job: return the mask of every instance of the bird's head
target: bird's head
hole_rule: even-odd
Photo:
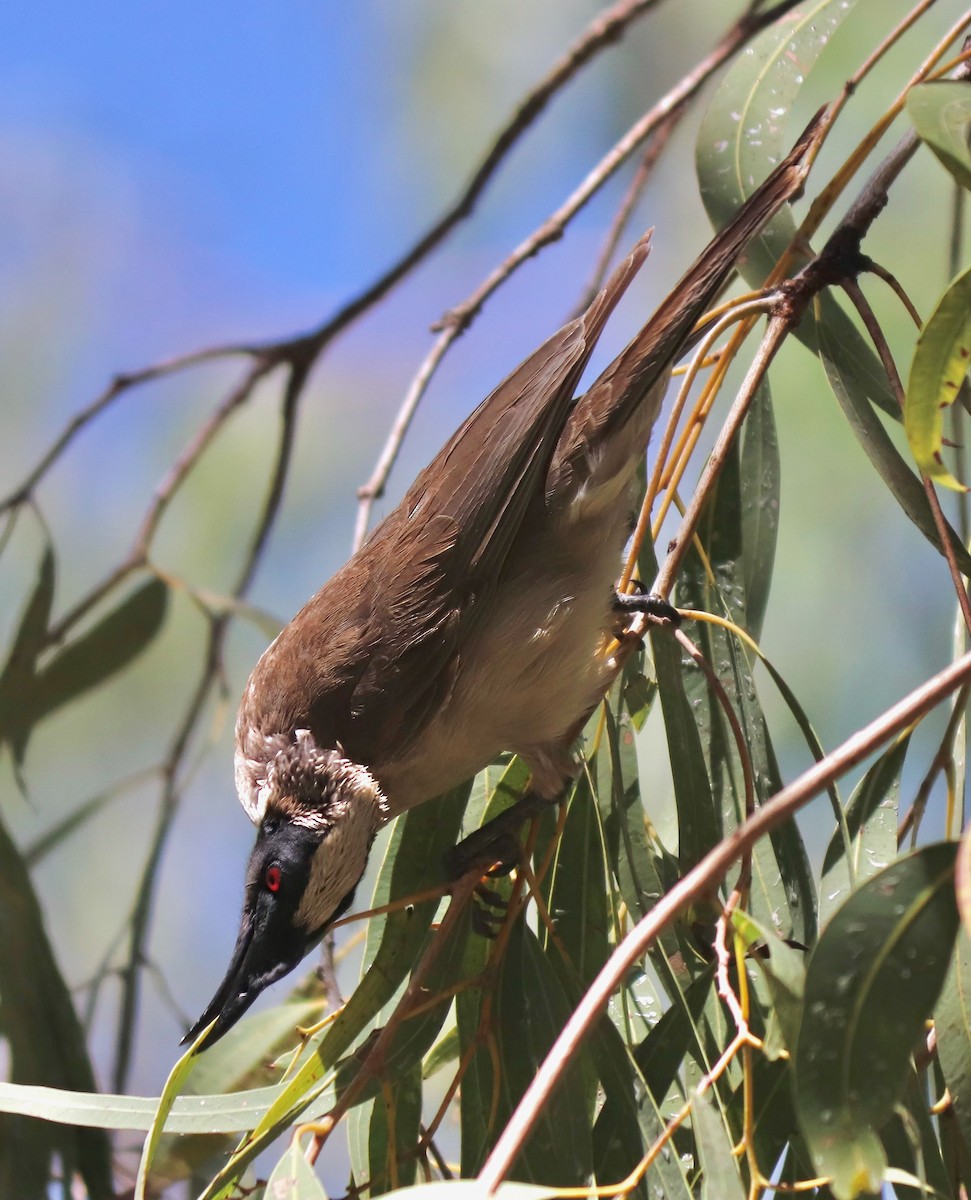
[[[247,869],[241,925],[229,968],[211,1003],[183,1041],[191,1041],[213,1020],[217,1021],[201,1048],[206,1048],[223,1035],[243,1014],[266,987],[292,970],[349,906],[364,870],[375,834],[387,817],[387,804],[377,784],[367,769],[344,758],[339,750],[319,751],[308,731],[300,730],[264,765],[254,814],[260,826]]]

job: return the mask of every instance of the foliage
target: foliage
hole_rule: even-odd
[[[909,169],[926,189],[966,189],[971,181],[971,86],[957,54],[971,16],[944,30],[926,2],[896,15],[866,0],[873,44],[844,43],[857,65],[843,89],[822,95],[816,60],[845,34],[852,0],[751,4],[661,106],[645,85],[643,116],[562,208],[446,319],[361,504],[361,534],[430,374],[484,301],[640,148],[643,155],[609,235],[608,259],[670,135],[704,78],[721,75],[697,134],[698,188],[715,225],[721,225],[790,146],[802,112],[826,101],[821,137],[837,154],[814,156],[804,208],[781,213],[749,252],[740,272],[757,293],[723,304],[706,327],[677,400],[655,434],[645,511],[628,571],[670,593],[693,622],[651,632],[648,649],[614,648],[623,666],[581,739],[582,769],[564,804],[526,829],[522,865],[491,885],[495,938],[475,933],[473,884],[447,885],[441,858],[460,833],[515,802],[529,783],[522,763],[505,757],[469,785],[412,810],[395,825],[378,871],[359,982],[341,1009],[330,1013],[315,975],[285,1003],[247,1018],[210,1052],[181,1058],[157,1101],[125,1094],[164,851],[213,708],[222,699],[226,636],[241,620],[266,625],[245,597],[275,524],[308,375],[333,338],[430,252],[462,217],[546,102],[654,4],[614,4],[521,104],[458,205],[377,284],[313,333],[275,344],[220,347],[117,380],[70,427],[6,501],[0,553],[10,555],[21,522],[42,522],[38,491],[83,429],[140,384],[213,358],[242,359],[244,369],[155,493],[128,555],[67,612],[55,615],[60,548],[45,538],[0,671],[0,735],[15,778],[29,787],[31,737],[43,721],[123,683],[187,596],[206,625],[197,681],[172,718],[162,759],[138,775],[157,786],[157,817],[125,926],[125,950],[109,948],[100,979],[116,968],[121,979],[114,1095],[97,1092],[87,1038],[48,935],[32,872],[53,845],[69,852],[88,822],[125,790],[109,784],[29,852],[0,824],[0,1035],[7,1045],[11,1076],[0,1088],[0,1198],[47,1196],[52,1177],[99,1200],[129,1173],[138,1197],[184,1186],[207,1200],[254,1194],[298,1200],[326,1194],[310,1162],[346,1133],[353,1195],[428,1190],[508,1197],[569,1194],[753,1197],[788,1187],[845,1200],[892,1183],[898,1195],[962,1196],[971,1182],[971,1041],[969,1019],[971,898],[963,827],[965,707],[971,693],[968,516],[960,425],[967,402],[969,283],[958,246],[939,302],[922,325],[896,261],[872,262],[865,237]],[[766,658],[759,641],[770,618],[791,642],[817,642],[771,608],[783,480],[771,362],[787,339],[821,363],[810,400],[833,396],[878,479],[888,529],[912,522],[940,562],[938,589],[953,589],[959,621],[952,662],[828,751],[812,725],[836,698],[810,693]],[[278,376],[283,417],[266,493],[225,596],[167,571],[156,558],[157,534],[171,502],[237,413]],[[915,22],[917,34],[873,125],[859,131],[857,91]],[[794,814],[822,792],[831,806],[829,837],[816,867]],[[866,293],[887,283],[916,321],[904,335],[885,333]],[[671,816],[658,816],[646,745],[669,759]],[[882,133],[896,118],[908,132],[878,168],[871,161]],[[794,730],[810,768],[800,772],[776,748]],[[919,836],[929,800],[945,796],[938,836]],[[746,368],[731,410],[722,395],[735,360]],[[933,484],[957,484],[951,527]],[[125,1140],[107,1131],[138,1131],[141,1155],[136,1174]],[[827,446],[807,446],[825,486]],[[857,671],[858,646],[840,646],[846,672]],[[860,777],[845,801],[838,782],[848,771]],[[893,363],[913,359],[906,388]]]

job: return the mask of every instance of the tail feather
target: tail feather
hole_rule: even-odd
[[[559,441],[548,476],[547,497],[551,503],[562,492],[573,492],[600,463],[610,470],[608,443],[623,432],[636,414],[636,432],[626,431],[624,456],[639,456],[646,446],[673,365],[691,337],[692,330],[725,283],[748,243],[760,232],[784,204],[800,194],[808,168],[803,161],[818,132],[820,114],[816,115],[791,151],[741,207],[729,224],[719,231],[644,326],[577,403]]]

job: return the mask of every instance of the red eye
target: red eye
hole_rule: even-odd
[[[282,874],[279,866],[274,864],[267,868],[264,879],[267,890],[274,893],[280,889],[282,881]]]

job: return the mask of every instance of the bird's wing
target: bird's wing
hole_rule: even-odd
[[[603,453],[611,439],[619,436],[636,413],[645,444],[659,406],[670,369],[690,341],[693,328],[727,280],[744,249],[782,207],[801,192],[808,167],[802,161],[819,134],[820,112],[810,123],[790,152],[741,206],[729,223],[713,238],[647,323],[604,371],[572,410],[551,464],[546,491],[548,503],[554,508],[559,500],[568,500],[599,467],[606,472],[613,468],[610,454]]]
[[[485,579],[496,578],[531,500],[541,494],[549,463],[574,402],[576,388],[608,318],[649,253],[650,232],[638,242],[582,316],[564,326],[515,369],[471,414],[406,493],[401,508],[411,520],[421,520],[424,514],[445,517],[454,523],[453,561],[455,568]]]
[[[320,696],[315,723],[331,725],[352,758],[356,744],[371,762],[403,754],[447,698],[460,662],[460,645],[481,613],[529,504],[542,494],[550,459],[572,405],[577,383],[609,315],[649,252],[649,235],[641,239],[585,313],[558,331],[516,369],[482,402],[412,485],[399,507],[380,525],[355,560],[358,579],[367,574],[366,608],[357,624],[358,670],[344,711],[330,696]],[[342,669],[347,673],[346,649]]]

